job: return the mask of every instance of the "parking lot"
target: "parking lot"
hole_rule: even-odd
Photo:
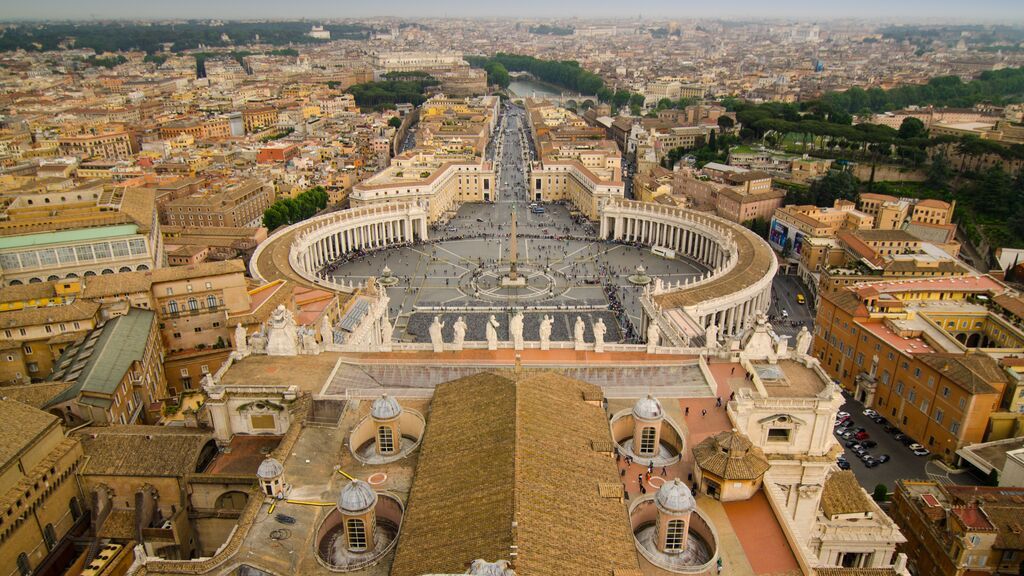
[[[929,479],[948,484],[978,485],[981,481],[969,473],[951,474],[944,468],[933,462],[926,456],[915,456],[907,446],[894,439],[895,433],[891,434],[883,431],[883,425],[877,424],[863,414],[864,406],[844,392],[845,402],[839,410],[850,413],[857,427],[863,427],[873,441],[877,442],[877,446],[867,451],[876,457],[887,453],[892,460],[869,469],[852,450],[845,445],[847,441],[836,437],[843,447],[846,458],[861,485],[869,492],[873,491],[876,485],[885,484],[891,492],[897,479]]]

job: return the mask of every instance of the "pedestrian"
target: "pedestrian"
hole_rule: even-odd
[[[735,367],[734,365],[731,369],[731,374],[734,374],[735,372]]]
[[[717,397],[719,398],[716,398],[716,407],[721,407],[722,404],[721,397]]]
[[[707,410],[706,409],[702,409],[702,417],[705,417],[707,412]]]
[[[689,406],[685,407],[684,414],[686,416],[688,416],[689,412]]]
[[[733,392],[731,392],[729,397],[730,401],[733,400],[734,400],[735,394],[734,390]]]
[[[650,479],[651,474],[649,470],[645,475],[645,477],[644,475],[645,481],[649,481]]]
[[[637,480],[639,485],[642,486],[643,484],[643,476],[642,474],[638,474],[638,478]]]
[[[642,484],[640,487],[640,493],[644,495],[646,494],[646,489]]]
[[[663,466],[661,470],[661,473],[662,477],[667,477],[667,471],[665,466]]]

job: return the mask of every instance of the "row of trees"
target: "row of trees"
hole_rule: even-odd
[[[885,90],[877,87],[866,90],[856,87],[840,92],[833,92],[823,96],[822,101],[837,109],[850,113],[881,112],[905,108],[912,105],[923,106],[931,105],[939,107],[969,107],[982,102],[1001,104],[1011,101],[1019,101],[1024,94],[1024,68],[1007,68],[1000,70],[984,72],[976,79],[964,83],[958,76],[937,77],[922,85],[907,85]]]
[[[242,22],[234,21],[215,26],[199,22],[145,25],[131,22],[22,24],[6,27],[0,38],[0,52],[17,50],[38,51],[56,50],[72,38],[76,48],[92,48],[98,52],[140,50],[150,53],[161,52],[165,43],[174,43],[170,50],[177,52],[204,47],[219,47],[248,44],[257,42],[274,45],[303,44],[325,42],[308,36],[310,22]],[[331,24],[324,27],[331,32],[332,39],[367,39],[374,28],[361,24]],[[227,36],[229,40],[222,39],[222,34]]]
[[[319,185],[301,193],[295,198],[282,198],[277,200],[263,212],[263,226],[272,231],[279,227],[293,224],[309,218],[327,206],[328,200],[328,195],[325,189]]]
[[[503,53],[498,53],[492,58],[476,56],[465,56],[466,60],[474,67],[487,69],[489,63],[498,63],[507,71],[528,72],[539,80],[585,94],[597,94],[604,86],[603,80],[597,75],[582,68],[578,62],[569,60],[563,61],[555,61],[543,60],[528,56]]]
[[[352,94],[359,107],[381,109],[391,107],[399,103],[409,103],[417,106],[423,103],[427,98],[425,94],[426,88],[439,85],[439,81],[428,75],[416,79],[402,80],[387,80],[357,84],[349,87],[348,92]]]

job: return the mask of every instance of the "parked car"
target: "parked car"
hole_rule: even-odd
[[[891,434],[900,432],[899,431],[899,429],[895,426],[891,424],[887,424],[883,426],[883,430],[886,432]]]
[[[873,455],[868,452],[865,452],[859,455],[859,456],[861,460],[865,462],[869,460],[873,460],[874,459]]]
[[[867,440],[862,440],[860,441],[860,445],[866,448],[873,448],[877,446],[877,442],[874,441],[869,439],[865,439]]]
[[[869,459],[864,461],[864,463],[867,468],[871,468],[875,467],[879,465],[878,461],[874,459]]]
[[[920,456],[927,456],[931,452],[922,445],[918,443],[911,443],[908,447],[915,455]]]
[[[878,414],[878,413],[872,409],[868,408],[863,411],[863,415],[870,417],[868,418],[873,418],[879,415]]]
[[[895,437],[898,441],[907,446],[916,443],[914,439],[904,434],[900,434]]]
[[[851,466],[848,461],[844,460],[837,460],[836,464],[839,469],[844,470],[848,470],[852,467]]]
[[[853,438],[856,433],[856,432],[852,430],[849,430],[841,434],[842,439],[848,439],[846,440]]]
[[[862,447],[863,446],[857,445],[851,448],[851,449],[858,457],[862,455],[867,452],[867,449]]]
[[[868,432],[864,431],[859,431],[861,432],[857,432],[854,436],[857,440],[865,440],[869,438],[870,436]]]
[[[889,423],[886,418],[885,418],[880,415],[879,415],[871,419],[875,422],[875,423],[884,427],[889,425]]]
[[[850,440],[845,443],[845,446],[852,449],[860,445],[859,441],[855,440]]]
[[[889,461],[891,457],[887,454],[883,454],[879,456],[878,456],[876,460],[880,463],[884,463]]]

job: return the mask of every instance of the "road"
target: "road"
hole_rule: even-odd
[[[942,483],[950,484],[981,485],[981,481],[970,473],[951,474],[927,457],[916,456],[905,446],[893,438],[893,434],[886,433],[881,426],[863,415],[864,406],[844,392],[845,402],[840,410],[850,413],[857,426],[865,428],[871,439],[879,444],[868,451],[873,455],[888,454],[892,459],[888,462],[873,468],[867,468],[846,444],[846,440],[837,439],[843,445],[847,459],[851,464],[851,468],[861,484],[869,493],[879,484],[885,484],[891,492],[897,479],[929,479]]]
[[[777,274],[773,280],[772,292],[773,296],[773,302],[768,313],[777,334],[791,336],[791,345],[795,343],[793,337],[799,332],[801,327],[804,326],[813,331],[815,316],[815,310],[813,306],[813,299],[799,276],[791,275]],[[803,294],[805,302],[801,304],[797,302],[797,294]],[[787,317],[783,319],[785,309]]]

